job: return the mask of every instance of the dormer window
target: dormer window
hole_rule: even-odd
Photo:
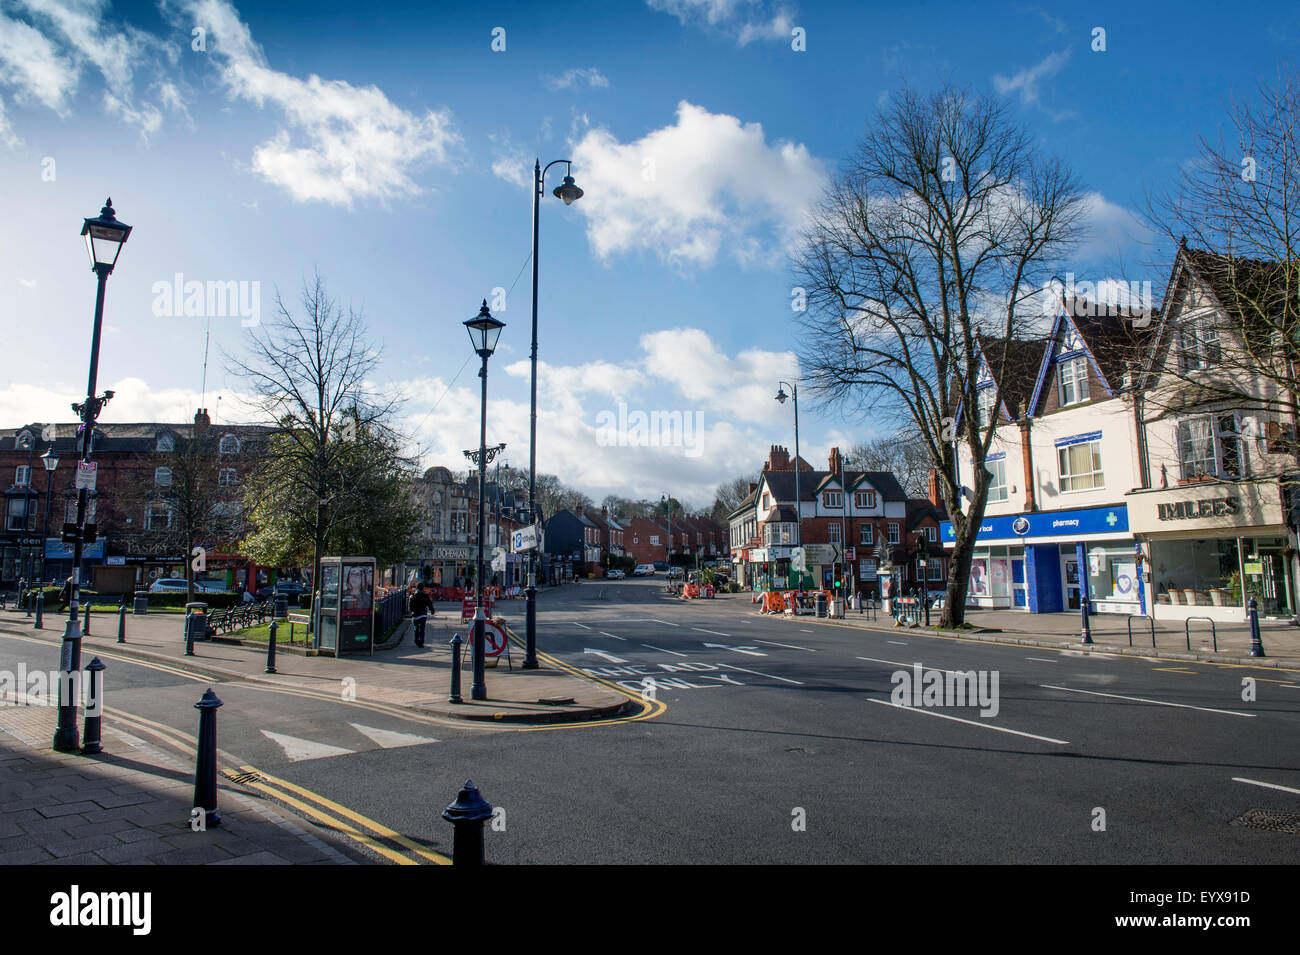
[[[823,494],[823,506],[830,509],[841,509],[843,505],[843,494],[839,491],[825,491]]]
[[[977,408],[978,424],[981,429],[986,428],[993,419],[997,403],[996,398],[996,389],[990,386],[980,389],[977,393]]]
[[[1083,356],[1062,360],[1058,365],[1059,406],[1063,407],[1089,400],[1089,388],[1087,370],[1087,358]]]
[[[876,492],[873,490],[860,490],[855,492],[855,507],[865,509],[870,509],[876,507]]]
[[[175,451],[175,444],[174,437],[169,434],[162,434],[157,437],[156,444],[156,451],[159,453],[166,453]]]
[[[232,434],[226,434],[220,439],[219,446],[219,454],[238,454],[240,451],[240,443],[237,437]]]

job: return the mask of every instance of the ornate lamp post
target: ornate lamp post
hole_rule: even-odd
[[[788,397],[793,397],[795,432],[795,459],[794,464],[796,489],[797,539],[797,546],[803,548],[802,537],[802,508],[800,478],[799,424],[798,419],[797,386],[784,381],[778,381],[778,392],[775,398],[779,403],[784,404]],[[800,579],[799,588],[800,592],[804,592],[804,577],[805,571],[800,571]],[[787,395],[784,388],[789,386],[791,394]]]
[[[29,556],[25,561],[21,560],[31,521],[31,500],[32,480],[31,471],[34,452],[35,441],[29,432],[23,432],[17,442],[17,450],[28,450],[28,461],[26,467],[26,481],[24,489],[23,520],[19,541],[20,567],[19,574],[26,579],[28,588],[30,589],[34,572],[34,560]],[[19,600],[23,600],[23,595],[19,594]]]
[[[93,270],[97,277],[97,289],[86,400],[72,406],[81,419],[81,463],[88,463],[92,454],[95,422],[101,409],[113,396],[112,391],[96,396],[97,375],[106,284],[132,228],[116,219],[110,197],[97,218],[85,218],[81,234],[85,238]],[[79,586],[84,544],[88,535],[86,520],[88,487],[78,488],[76,520],[70,535],[74,540],[73,572],[70,590],[70,608],[61,650],[59,692],[59,712],[53,747],[57,751],[68,752],[79,748],[76,718],[77,703],[72,688],[73,675],[80,672]]]
[[[49,531],[50,512],[52,508],[52,476],[58,466],[59,458],[54,453],[53,443],[41,457],[47,476],[47,482],[42,540],[41,559],[41,581],[45,582],[46,560],[46,550]]]
[[[477,525],[479,529],[476,580],[476,600],[475,625],[472,651],[473,669],[472,700],[483,700],[487,698],[484,669],[485,665],[484,557],[485,489],[486,465],[489,459],[486,443],[486,419],[488,360],[494,351],[505,324],[491,315],[484,299],[478,315],[464,322],[475,351],[481,357],[481,405],[480,444],[477,458],[479,489]],[[494,454],[501,448],[493,448]]]
[[[531,372],[528,519],[534,527],[538,524],[535,491],[536,461],[538,318],[539,228],[540,200],[544,192],[545,173],[553,166],[563,162],[566,166],[566,174],[561,185],[554,188],[554,195],[568,206],[582,197],[584,191],[575,185],[571,172],[571,160],[553,160],[543,169],[538,158],[535,162],[535,177],[533,190],[532,247],[532,329],[530,358]],[[529,552],[528,584],[526,590],[526,649],[523,666],[526,670],[538,668],[536,653],[536,571],[537,547]]]

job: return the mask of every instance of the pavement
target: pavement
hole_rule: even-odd
[[[1090,617],[1091,652],[1257,666],[1290,668],[1300,666],[1300,628],[1286,620],[1260,619],[1260,628],[1265,657],[1250,657],[1251,636],[1248,624],[1216,622],[1213,627],[1205,620],[1193,620],[1185,630],[1183,621],[1156,621],[1153,634],[1150,618],[1132,620],[1132,644],[1129,636],[1128,617],[1098,613]],[[892,618],[883,612],[865,611],[861,613],[848,612],[842,621],[803,615],[797,621],[889,632],[898,630],[971,640],[1048,648],[1079,650],[1082,646],[1080,613],[1031,614],[1005,611],[967,610],[965,619],[975,630],[958,632],[922,627],[895,627]],[[931,611],[932,622],[937,622],[939,611]]]
[[[106,721],[103,752],[92,755],[53,752],[51,744],[57,720],[57,708],[12,692],[0,704],[0,865],[66,864],[70,865],[343,864],[373,861],[330,832],[313,833],[292,815],[223,779],[218,786],[219,826],[196,830],[190,823],[195,767]]]
[[[487,667],[489,699],[471,700],[470,626],[459,619],[459,605],[443,604],[426,628],[425,648],[415,648],[409,619],[385,648],[370,656],[309,656],[277,644],[276,674],[266,674],[266,645],[247,645],[219,640],[195,642],[195,656],[186,656],[181,616],[172,614],[126,615],[126,644],[116,643],[117,615],[94,614],[91,636],[82,636],[83,666],[98,648],[131,658],[174,665],[222,681],[240,680],[318,692],[331,686],[355,701],[381,703],[423,713],[458,719],[521,723],[543,723],[602,719],[621,714],[633,705],[627,696],[575,675],[572,670],[552,666],[546,661],[535,670],[522,670],[522,641],[512,644],[495,667]],[[47,614],[40,632],[22,612],[0,611],[0,631],[40,637],[60,643],[65,619]],[[461,704],[450,703],[453,632],[463,639]],[[522,631],[523,600],[502,609],[511,625]]]

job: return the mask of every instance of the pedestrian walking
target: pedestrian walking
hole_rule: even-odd
[[[70,575],[65,581],[59,595],[60,601],[59,612],[65,611],[71,599],[72,582],[73,578]]]
[[[419,582],[416,592],[410,599],[409,606],[414,628],[414,642],[417,648],[424,648],[425,630],[427,618],[432,612],[433,608],[432,601],[425,591],[425,583]]]

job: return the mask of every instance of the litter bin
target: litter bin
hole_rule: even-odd
[[[820,618],[828,617],[828,602],[825,594],[819,592],[816,596],[815,600],[816,616]]]
[[[288,613],[288,599],[286,594],[276,592],[273,596],[273,617],[281,619],[286,618]]]
[[[148,591],[136,591],[134,594],[132,615],[143,615],[148,613]]]
[[[845,615],[845,601],[840,598],[835,598],[831,607],[831,617],[837,619],[842,619]]]
[[[190,602],[185,605],[184,634],[187,640],[202,641],[209,639],[209,630],[207,624],[207,616],[208,604],[200,602]]]

